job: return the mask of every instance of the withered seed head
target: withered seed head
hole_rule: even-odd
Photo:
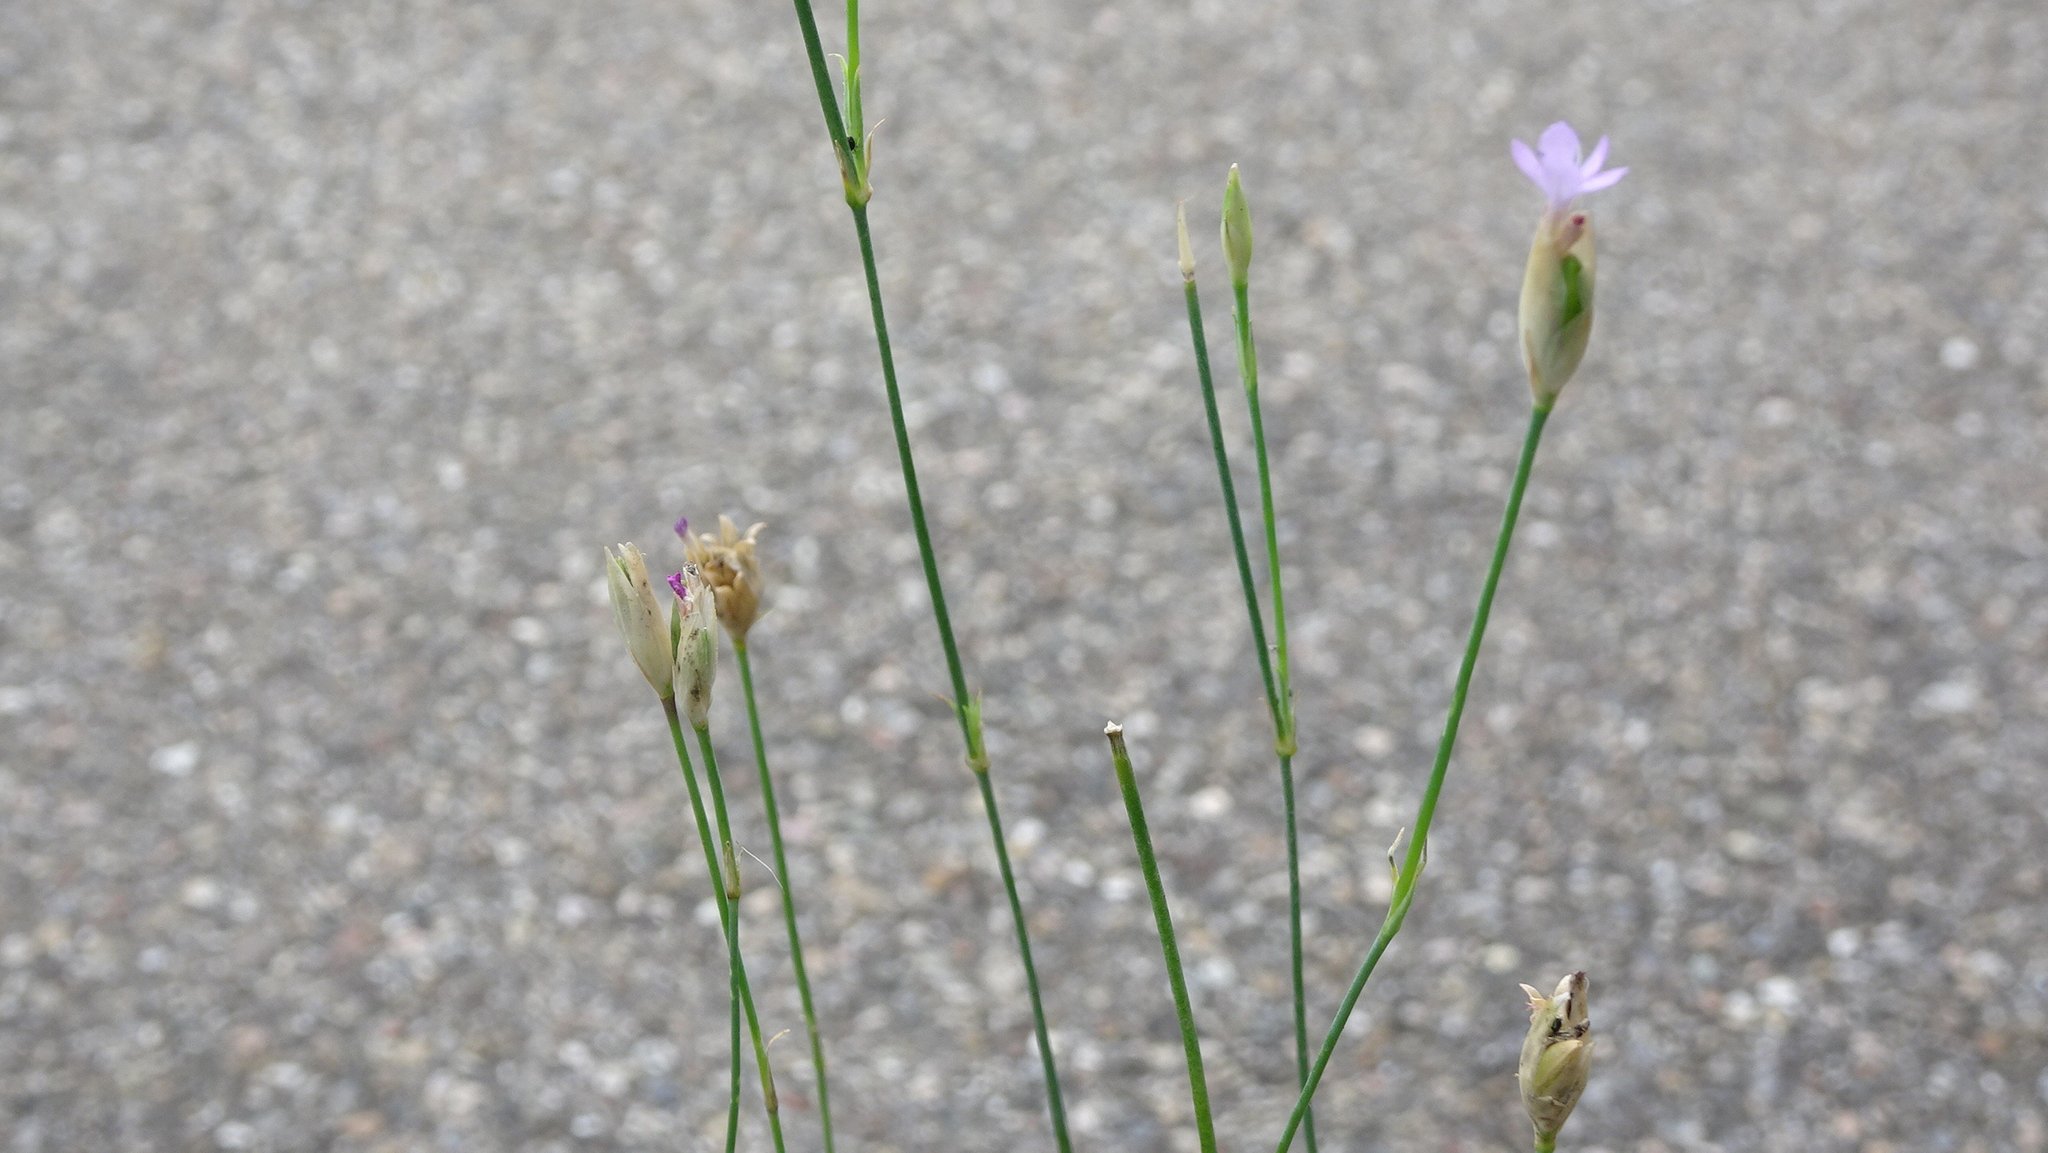
[[[762,579],[756,552],[757,535],[765,525],[755,523],[742,535],[729,517],[720,516],[718,533],[685,537],[687,560],[699,568],[714,597],[717,617],[737,645],[744,645],[748,632],[762,611]]]

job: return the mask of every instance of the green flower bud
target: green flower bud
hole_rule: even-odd
[[[1579,366],[1587,347],[1593,318],[1595,270],[1595,249],[1590,218],[1583,212],[1545,213],[1535,234],[1526,270],[1520,305],[1520,336],[1534,401],[1538,407],[1548,409]]]
[[[661,610],[652,587],[643,554],[630,542],[618,546],[617,552],[606,548],[607,581],[616,624],[628,644],[634,662],[657,693],[665,700],[670,698],[675,653],[669,628],[664,626]]]
[[[1561,979],[1552,997],[1545,997],[1531,985],[1521,985],[1529,1000],[1531,1025],[1522,1047],[1518,1075],[1523,1104],[1535,1131],[1535,1148],[1545,1153],[1553,1148],[1555,1140],[1587,1085],[1593,1046],[1588,1013],[1586,973],[1579,970]]]
[[[1251,218],[1242,187],[1238,167],[1233,164],[1229,173],[1224,199],[1222,218],[1222,243],[1234,285],[1247,285],[1253,246]]]

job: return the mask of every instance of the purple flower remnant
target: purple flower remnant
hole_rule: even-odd
[[[686,603],[690,600],[691,595],[685,582],[685,574],[679,571],[671,574],[667,578],[667,582],[677,597]]]
[[[1595,145],[1590,156],[1581,158],[1581,143],[1578,135],[1566,122],[1556,122],[1544,130],[1534,150],[1518,139],[1511,142],[1511,154],[1519,169],[1545,193],[1551,213],[1564,213],[1579,196],[1613,187],[1629,171],[1626,167],[1601,171],[1609,150],[1609,139],[1603,135]]]
[[[678,537],[687,542],[689,539],[689,523],[686,517],[681,517],[674,523],[674,531]]]

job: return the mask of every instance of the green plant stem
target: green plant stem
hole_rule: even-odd
[[[917,482],[914,461],[900,399],[864,196],[856,200],[855,188],[865,185],[865,174],[855,162],[856,151],[865,148],[862,142],[850,138],[831,84],[810,0],[793,1],[825,127],[839,162],[860,247],[876,339],[909,508],[954,695],[953,703],[969,762],[975,772],[1014,923],[1020,958],[1025,972],[1055,1138],[1061,1153],[1072,1153],[1063,1102],[1025,919],[1007,853],[977,712],[972,704],[953,633]]]
[[[1234,282],[1236,339],[1241,378],[1247,398],[1260,486],[1262,515],[1274,609],[1275,671],[1268,673],[1264,637],[1255,627],[1275,727],[1283,800],[1289,896],[1289,935],[1297,1084],[1307,1085],[1309,1068],[1298,825],[1292,759],[1297,747],[1288,653],[1284,592],[1270,464],[1259,396],[1257,357],[1250,316],[1248,282]],[[1255,621],[1258,615],[1233,493],[1229,499],[1234,541],[1239,556],[1240,572]],[[1227,461],[1213,413],[1213,385],[1205,383],[1205,397],[1210,399],[1212,434],[1220,469],[1227,477]],[[1313,1114],[1307,1116],[1304,1140],[1308,1153],[1315,1153],[1317,1146]],[[1193,302],[1192,282],[1188,294]]]
[[[971,724],[968,709],[970,696],[949,613],[921,495],[914,458],[895,369],[867,212],[865,206],[852,208],[871,307],[871,315],[906,495],[924,574],[953,692],[954,709],[971,759],[980,752],[980,735]]]
[[[836,152],[844,154],[848,135],[832,87],[824,54],[810,0],[794,0],[794,6],[821,110],[826,123],[826,130]]]
[[[705,774],[720,835],[724,844],[726,906],[728,911],[727,926],[734,969],[745,980],[740,948],[740,922],[738,901],[740,890],[737,859],[715,753],[707,725],[695,728],[697,743],[705,765]],[[779,1114],[779,1103],[765,1041],[752,1002],[751,991],[743,985],[742,989],[752,1044],[755,1049],[764,1100],[776,1153],[783,1153],[784,1143]]]
[[[952,627],[920,492],[912,450],[895,371],[866,206],[851,206],[870,299],[873,324],[905,489],[936,624],[954,693],[954,707],[969,761],[981,793],[992,842],[1012,916],[1020,959],[1024,970],[1056,1142],[1062,1153],[1071,1153],[1063,1100],[1025,917],[1009,857],[977,712],[972,704]]]
[[[1298,1084],[1306,1085],[1308,1076],[1307,1028],[1302,898],[1296,797],[1291,755],[1283,754],[1278,758],[1283,797],[1289,900],[1290,953],[1297,1074]],[[1305,1117],[1304,1141],[1307,1153],[1316,1153],[1317,1142],[1314,1118],[1312,1112]]]
[[[828,1092],[826,1059],[803,954],[775,792],[767,759],[755,694],[748,647],[744,640],[735,639],[734,648],[743,690],[774,861],[781,894],[786,931],[790,945],[795,980],[805,1018],[814,1066],[825,1153],[833,1153],[834,1145]]]
[[[845,62],[847,99],[845,111],[850,147],[859,147],[863,129],[862,102],[860,98],[860,75],[859,0],[846,0],[846,51]]]
[[[1411,906],[1425,859],[1427,839],[1447,772],[1483,638],[1544,427],[1551,411],[1546,406],[1533,409],[1491,560],[1456,681],[1444,729],[1428,783],[1419,806],[1407,852],[1398,874],[1388,915],[1345,996],[1325,1038],[1277,1147],[1279,1153],[1287,1153],[1351,1014],[1381,956],[1400,929]]]
[[[725,1147],[726,1153],[734,1153],[736,1146],[741,1098],[741,1001],[737,981],[733,980],[730,1004],[730,1033],[729,1042],[730,1064],[729,1101]],[[735,942],[728,940],[729,950]]]
[[[1207,346],[1198,289],[1194,279],[1185,281],[1185,294],[1189,324],[1209,432],[1243,596],[1259,668],[1277,738],[1282,718],[1260,606],[1245,541],[1234,481],[1220,419]]]
[[[975,774],[1010,911],[1034,1019],[1034,1031],[1048,1096],[1049,1108],[1057,1144],[1062,1153],[1071,1153],[1063,1101],[1024,913],[1007,848],[996,797],[990,776],[985,770]]]
[[[1554,1153],[1556,1145],[1554,1136],[1547,1138],[1538,1134],[1534,1139],[1534,1147],[1535,1153]]]
[[[1112,724],[1105,731],[1155,918],[1185,1053],[1192,1100],[1202,1153],[1215,1153],[1216,1142],[1198,1033],[1166,897],[1137,784],[1120,726]]]
[[[707,814],[674,700],[666,697],[663,704],[677,758],[686,782],[695,821],[722,928],[726,936],[731,983],[736,986],[750,1031],[762,1087],[763,1101],[776,1153],[783,1153],[784,1145],[772,1072],[739,945],[737,911],[728,895],[727,882],[719,863],[719,851],[713,840],[713,829]],[[716,801],[718,781],[707,732],[698,730],[699,742],[707,757],[707,780],[711,782]]]
[[[1294,727],[1284,591],[1271,472],[1259,396],[1258,365],[1249,310],[1248,283],[1234,284],[1236,334],[1241,376],[1248,403],[1257,464],[1272,597],[1274,605],[1274,669],[1277,682],[1279,742],[1282,752],[1291,756],[1294,750]]]

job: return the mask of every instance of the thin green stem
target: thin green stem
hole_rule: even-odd
[[[952,626],[925,511],[895,368],[866,207],[852,208],[870,301],[872,321],[909,510],[951,684],[956,715],[971,754],[978,750],[979,736],[970,725],[967,709],[969,692]]]
[[[1297,747],[1288,647],[1284,591],[1270,463],[1259,395],[1257,356],[1250,315],[1248,282],[1234,278],[1235,324],[1240,372],[1249,410],[1259,480],[1262,516],[1274,610],[1275,681],[1273,710],[1282,786],[1289,895],[1289,923],[1292,1002],[1298,1084],[1307,1085],[1309,1068],[1298,825],[1292,759]],[[1308,1153],[1315,1153],[1317,1145],[1313,1115],[1308,1115],[1304,1137]]]
[[[1539,1134],[1534,1139],[1534,1147],[1535,1153],[1554,1153],[1556,1145],[1554,1136],[1546,1137]]]
[[[810,0],[793,0],[826,131],[837,156],[862,255],[876,339],[907,498],[954,696],[953,703],[969,762],[977,776],[1017,934],[1020,958],[1024,966],[1045,1078],[1051,1119],[1060,1153],[1072,1153],[1061,1092],[1023,913],[1008,859],[981,733],[978,709],[971,700],[952,630],[917,482],[914,461],[900,399],[866,209],[867,188],[863,142],[850,138],[831,86]],[[850,37],[858,37],[856,10],[848,5]],[[858,50],[850,40],[850,52]]]
[[[730,1063],[729,1100],[725,1149],[727,1153],[734,1153],[736,1146],[741,1098],[741,1000],[736,979],[732,984],[730,1003],[730,1034],[729,1041]]]
[[[814,1066],[825,1153],[832,1153],[834,1147],[829,1100],[826,1059],[803,954],[775,792],[767,760],[751,670],[749,651],[744,640],[735,639],[734,648],[745,700],[757,768],[790,947],[795,978],[805,1018]]]
[[[836,152],[844,154],[848,136],[837,101],[834,95],[824,54],[810,0],[794,0],[794,5],[819,103],[825,120],[826,130]]]
[[[1184,283],[1188,319],[1211,442],[1242,591],[1264,689],[1277,736],[1282,724],[1279,702],[1263,620],[1250,563],[1214,387],[1198,290],[1192,277]]]
[[[684,776],[712,890],[727,944],[731,981],[737,988],[750,1031],[762,1087],[763,1101],[776,1153],[783,1153],[784,1145],[773,1077],[739,943],[737,911],[727,893],[728,880],[721,869],[711,823],[707,815],[674,699],[665,697],[663,704],[678,762]],[[710,760],[708,733],[699,729],[700,746],[707,756],[707,777],[716,793],[718,787],[715,761]]]
[[[995,792],[989,774],[984,771],[975,774],[1010,911],[1034,1020],[1034,1032],[1047,1091],[1049,1109],[1057,1145],[1062,1153],[1071,1153],[1071,1146],[1055,1060],[1043,1006],[1041,990],[1030,943],[1026,921],[1007,848]]]
[[[846,0],[846,103],[844,111],[847,121],[847,133],[851,147],[858,148],[864,130],[860,82],[860,69],[861,63],[859,25],[859,0]]]
[[[1399,870],[1389,914],[1345,996],[1320,1049],[1277,1147],[1279,1153],[1287,1153],[1296,1129],[1300,1125],[1344,1028],[1378,961],[1399,930],[1412,903],[1424,862],[1428,836],[1452,755],[1473,674],[1543,430],[1551,411],[1544,406],[1533,409],[1491,560],[1459,670],[1438,751],[1418,810],[1406,856]]]
[[[1111,724],[1105,730],[1152,906],[1183,1043],[1199,1139],[1202,1153],[1215,1153],[1216,1143],[1200,1042],[1167,901],[1133,769],[1119,725]]]
[[[1290,755],[1294,752],[1294,725],[1284,591],[1270,463],[1260,404],[1257,357],[1249,310],[1248,283],[1234,284],[1236,333],[1240,370],[1249,408],[1258,473],[1271,589],[1274,606],[1273,639],[1275,653],[1274,670],[1277,682],[1279,738],[1281,750]]]
[[[953,703],[969,762],[980,789],[1003,884],[1012,913],[1019,954],[1025,973],[1055,1138],[1061,1153],[1071,1152],[1063,1101],[1026,921],[1010,863],[976,708],[970,697],[949,614],[919,488],[915,464],[895,370],[866,206],[851,207],[862,257],[875,334],[905,490],[933,612],[954,693]]]
[[[1308,1062],[1302,894],[1295,787],[1290,754],[1278,757],[1283,796],[1289,905],[1290,955],[1297,1072],[1297,1084],[1307,1084]],[[1306,1117],[1304,1139],[1308,1153],[1316,1153],[1317,1143],[1313,1113]]]

